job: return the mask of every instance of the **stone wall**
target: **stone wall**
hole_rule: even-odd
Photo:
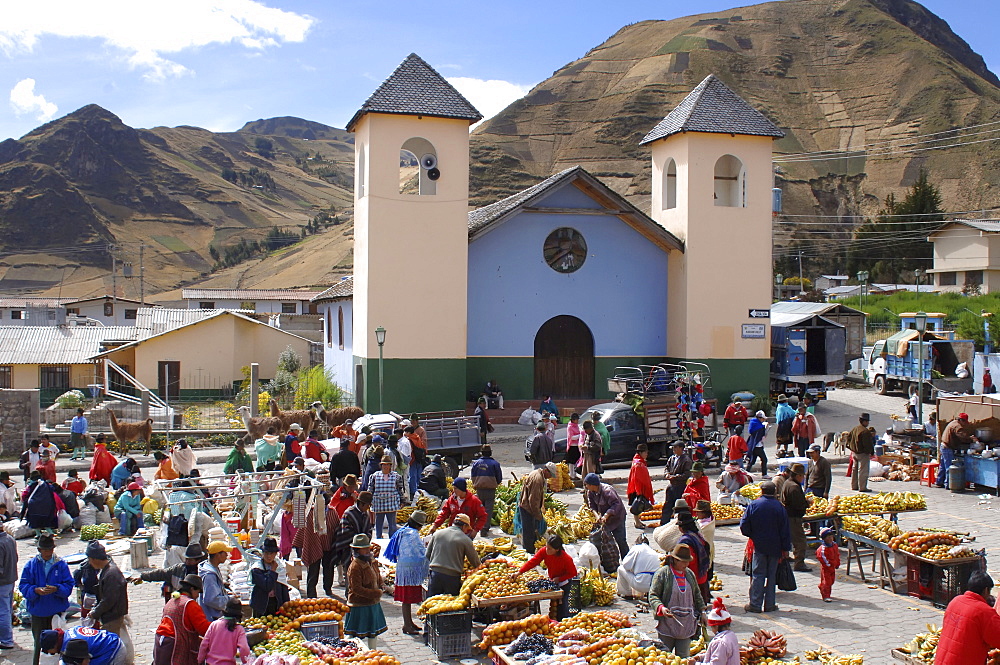
[[[40,428],[39,389],[0,389],[0,456],[7,458],[16,458],[25,448],[27,443],[33,438],[37,438]]]

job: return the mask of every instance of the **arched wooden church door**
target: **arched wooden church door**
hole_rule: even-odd
[[[588,326],[580,319],[566,314],[552,318],[544,323],[536,334],[534,342],[534,386],[536,398],[549,393],[554,399],[579,398],[594,398],[595,378],[594,338]]]

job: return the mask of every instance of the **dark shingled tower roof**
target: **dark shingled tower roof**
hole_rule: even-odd
[[[781,138],[785,133],[713,75],[709,75],[693,90],[659,123],[640,141],[642,145],[682,132],[700,132],[766,136]]]
[[[471,123],[478,122],[483,117],[468,100],[464,97],[436,71],[416,54],[410,54],[396,69],[372,94],[355,114],[347,125],[347,131],[353,131],[356,124],[367,113],[377,113],[426,116],[465,119]]]

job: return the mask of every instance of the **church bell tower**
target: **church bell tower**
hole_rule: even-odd
[[[370,413],[444,410],[462,408],[466,399],[466,371],[468,248],[469,126],[483,117],[457,90],[416,54],[410,54],[374,92],[346,126],[355,136],[354,294],[353,315],[355,382],[358,403]],[[376,328],[385,329],[381,379]]]

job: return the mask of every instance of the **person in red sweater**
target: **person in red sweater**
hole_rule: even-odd
[[[820,535],[822,542],[817,549],[817,557],[821,566],[821,578],[818,586],[823,602],[832,602],[831,593],[833,584],[835,580],[836,570],[841,565],[839,547],[835,541],[835,533],[832,528],[826,527],[821,530]]]
[[[632,462],[627,485],[627,495],[630,506],[638,496],[644,497],[651,505],[654,503],[653,490],[647,464],[648,448],[647,444],[639,444]],[[645,528],[638,515],[634,515],[635,526],[640,529]]]
[[[197,600],[202,589],[202,580],[197,574],[188,574],[180,582],[178,595],[169,599],[164,606],[162,620],[155,632],[153,650],[153,661],[155,665],[197,665],[197,649],[210,624]]]
[[[305,441],[301,442],[299,450],[299,456],[312,459],[318,463],[322,463],[326,461],[326,453],[324,448],[319,442],[317,438],[318,434],[317,430],[312,430]]]
[[[334,493],[329,503],[329,507],[337,511],[338,517],[342,518],[346,510],[351,506],[355,505],[359,491],[359,482],[357,476],[353,474],[348,474],[343,478],[343,483]]]
[[[745,425],[748,420],[748,413],[746,409],[742,404],[741,400],[736,399],[727,407],[724,413],[724,424],[731,434],[735,425]]]
[[[572,558],[564,549],[564,543],[560,536],[553,534],[547,537],[545,548],[541,548],[519,569],[518,574],[522,574],[536,567],[541,563],[545,564],[549,579],[563,590],[563,597],[558,606],[557,615],[559,621],[569,617],[569,605],[570,581],[577,576],[577,569]]]
[[[453,490],[451,496],[442,504],[441,509],[432,526],[431,533],[435,532],[443,523],[450,527],[454,519],[458,514],[463,513],[469,516],[473,531],[472,534],[478,533],[485,527],[487,518],[485,508],[478,497],[467,491],[467,480],[463,478],[456,478],[453,482]]]
[[[700,462],[695,462],[692,466],[691,473],[691,477],[688,482],[682,497],[693,512],[698,501],[702,499],[711,502],[711,493],[709,483],[704,471],[704,465]]]
[[[952,599],[947,607],[943,618],[941,631],[935,656],[934,665],[967,665],[984,662],[990,649],[1000,647],[1000,614],[989,604],[990,592],[994,585],[992,578],[984,571],[976,571],[970,575],[966,592]]]
[[[744,464],[744,459],[748,450],[747,442],[742,436],[744,426],[740,424],[733,427],[733,433],[727,440],[727,455],[728,461],[743,468]]]
[[[77,470],[69,470],[67,477],[62,483],[62,487],[72,492],[77,495],[80,495],[86,487],[86,483],[78,477],[78,473]]]
[[[56,484],[56,477],[55,464],[50,456],[49,451],[43,449],[40,454],[39,462],[37,463],[35,468],[43,479]]]

